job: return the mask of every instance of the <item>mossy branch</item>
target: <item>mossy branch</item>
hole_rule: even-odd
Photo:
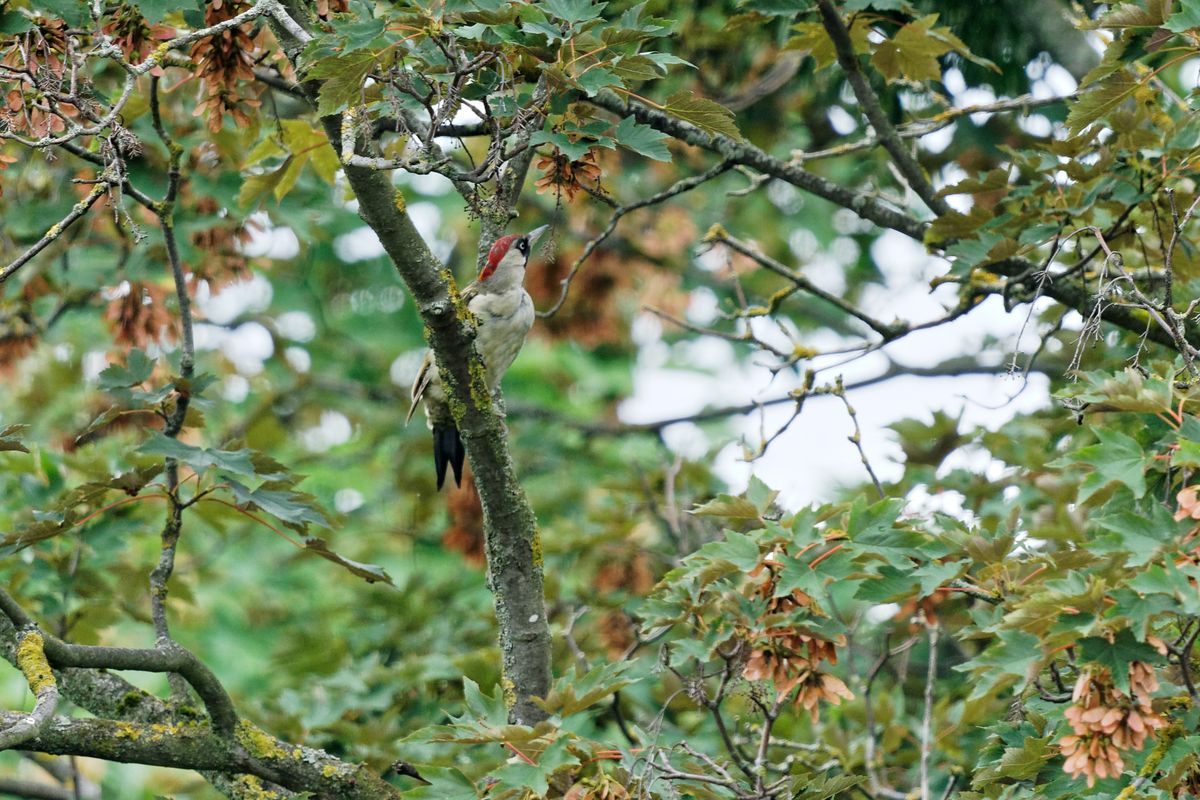
[[[58,686],[47,659],[42,635],[35,628],[26,630],[20,635],[15,654],[17,666],[23,674],[35,699],[35,706],[30,714],[18,717],[9,725],[0,727],[0,750],[17,746],[38,736],[49,722],[57,707],[59,698]]]

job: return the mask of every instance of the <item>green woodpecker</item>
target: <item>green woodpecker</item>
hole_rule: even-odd
[[[462,291],[462,297],[478,322],[476,346],[485,367],[489,389],[494,392],[522,346],[535,318],[532,299],[524,287],[526,265],[535,244],[549,226],[542,226],[524,235],[508,235],[500,238],[491,246],[486,262],[477,279]],[[411,390],[412,404],[405,419],[408,425],[419,402],[423,402],[428,424],[433,433],[434,457],[438,490],[442,488],[448,466],[452,469],[456,484],[460,486],[465,451],[443,387],[432,352],[427,350]]]

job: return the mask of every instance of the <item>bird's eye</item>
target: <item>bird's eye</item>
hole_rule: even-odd
[[[520,252],[524,253],[527,252],[528,246],[527,242],[524,240],[520,240],[517,245]]]

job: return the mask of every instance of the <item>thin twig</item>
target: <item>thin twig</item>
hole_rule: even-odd
[[[924,695],[924,709],[921,736],[920,765],[920,784],[921,800],[930,800],[929,768],[932,746],[932,716],[934,697],[934,689],[937,673],[937,647],[939,636],[939,628],[937,624],[924,621],[928,634],[928,646],[929,650]]]
[[[594,252],[615,230],[620,219],[633,211],[663,202],[699,186],[717,177],[732,168],[733,164],[730,160],[723,160],[703,174],[678,181],[666,189],[650,197],[625,205],[616,206],[604,230],[585,245],[583,250],[560,282],[562,287],[559,298],[549,309],[537,312],[540,318],[549,318],[554,316],[562,307],[567,299],[571,284],[585,262]]]
[[[95,184],[86,197],[75,204],[66,216],[47,230],[42,237],[12,262],[0,270],[0,286],[39,253],[60,237],[64,231],[84,216],[101,196],[105,195],[110,185],[108,179]]]

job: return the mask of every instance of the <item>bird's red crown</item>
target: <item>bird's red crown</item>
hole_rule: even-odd
[[[489,251],[486,264],[480,273],[479,280],[486,280],[495,272],[500,262],[507,253],[513,242],[520,238],[518,234],[512,234],[501,237],[495,241]]]

